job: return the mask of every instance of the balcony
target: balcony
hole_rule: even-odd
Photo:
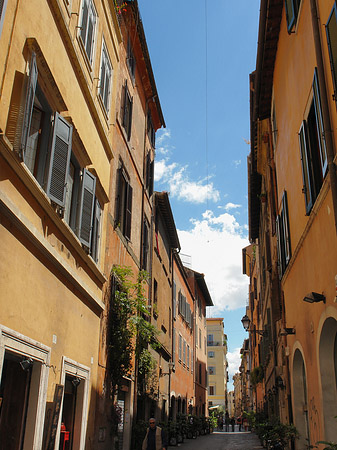
[[[223,346],[225,344],[221,341],[208,341],[207,343],[207,347],[219,346]]]

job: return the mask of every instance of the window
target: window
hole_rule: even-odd
[[[214,358],[215,356],[215,352],[213,351],[209,351],[208,354],[209,359],[210,358]]]
[[[104,40],[103,39],[102,48],[101,61],[100,76],[99,93],[103,103],[106,112],[108,115],[110,108],[110,97],[111,91],[112,69],[111,63],[110,61],[107,50]]]
[[[280,214],[276,219],[277,233],[277,239],[278,261],[279,274],[280,280],[283,275],[290,260],[291,254],[290,240],[289,225],[288,214],[287,195],[285,190],[282,199],[282,208]]]
[[[330,60],[334,90],[334,100],[337,101],[337,13],[336,2],[334,5],[326,26],[326,30],[329,52]]]
[[[182,337],[179,333],[178,351],[178,357],[181,362],[182,359]]]
[[[126,172],[122,163],[120,163],[117,176],[117,188],[116,211],[116,223],[119,228],[126,239],[131,240],[131,230],[132,208],[132,193],[133,191],[129,181],[129,178]]]
[[[208,334],[207,337],[207,345],[209,346],[213,346],[214,344],[213,345],[214,335],[212,334]]]
[[[187,367],[189,370],[190,364],[190,347],[187,343]]]
[[[317,69],[315,69],[314,78],[312,88],[312,99],[306,119],[302,123],[299,134],[299,138],[301,154],[303,182],[303,191],[305,199],[306,213],[309,214],[322,186],[324,177],[327,170],[327,156],[323,122],[321,109],[319,89],[317,74]]]
[[[92,0],[83,0],[82,7],[82,11],[80,31],[80,36],[86,52],[90,65],[93,61],[94,45],[96,26],[97,20],[97,16],[94,4]]]
[[[147,271],[148,265],[149,243],[149,226],[148,222],[146,218],[144,218],[143,225],[143,229],[142,248],[142,269]]]
[[[147,131],[149,139],[153,148],[155,148],[155,131],[152,120],[151,114],[149,111],[148,115],[147,124]]]
[[[149,151],[146,157],[146,158],[145,187],[150,197],[153,193],[154,175],[154,160],[151,160],[151,154]]]
[[[121,111],[122,125],[127,135],[127,139],[130,140],[131,134],[132,119],[133,99],[130,94],[129,91],[127,84],[127,81],[125,81],[125,85],[123,86],[122,93]]]
[[[202,347],[202,341],[201,330],[199,327],[199,344],[200,350]]]
[[[215,386],[209,386],[209,395],[215,395]]]
[[[214,375],[216,374],[216,370],[215,366],[209,366],[208,371],[209,369],[209,373],[210,375]]]
[[[200,362],[199,365],[199,383],[202,384],[202,367]]]
[[[176,319],[176,283],[177,282],[173,281],[173,288],[172,292],[173,298],[173,319]]]
[[[0,0],[0,37],[1,35],[4,19],[7,3],[7,0]]]
[[[132,80],[134,83],[135,78],[135,74],[136,62],[133,52],[130,37],[128,38],[127,53],[127,66]]]
[[[186,364],[186,342],[187,341],[183,340],[183,363]]]
[[[276,147],[278,134],[277,125],[276,113],[275,104],[274,98],[273,97],[272,106],[271,121],[272,129],[272,133],[273,143],[274,147]]]
[[[73,126],[57,112],[52,110],[39,84],[36,56],[33,52],[31,59],[22,128],[20,149],[23,161],[52,201],[63,215],[64,219],[78,236],[82,244],[87,247],[97,263],[100,226],[101,207],[95,209],[98,214],[94,215],[96,182],[96,177],[86,169],[79,166],[72,149],[72,142]],[[95,227],[95,233],[92,232]]]
[[[158,284],[156,279],[154,279],[153,288],[153,303],[157,305],[158,303]]]
[[[287,21],[287,27],[289,34],[295,25],[297,21],[301,0],[285,0],[286,17]]]

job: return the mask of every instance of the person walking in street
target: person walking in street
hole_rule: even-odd
[[[232,416],[230,421],[232,428],[232,432],[234,432],[235,428],[235,420],[234,416]]]
[[[160,427],[156,426],[156,422],[155,418],[149,418],[149,427],[147,430],[142,446],[142,450],[167,450],[168,445],[166,436],[164,432]]]
[[[218,430],[221,431],[223,430],[223,417],[221,414],[218,418]]]
[[[242,422],[242,418],[240,415],[237,419],[237,423],[239,426],[239,431],[241,431]]]
[[[225,431],[228,432],[229,432],[229,429],[230,419],[228,411],[226,411],[225,416]]]

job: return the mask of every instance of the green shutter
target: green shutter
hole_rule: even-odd
[[[299,138],[301,157],[302,168],[303,186],[303,191],[305,198],[306,214],[309,214],[313,204],[312,194],[311,179],[311,173],[309,163],[309,158],[308,137],[307,126],[306,121],[303,121],[299,134]]]
[[[125,230],[124,234],[127,239],[130,240],[131,238],[131,230],[132,210],[132,193],[133,191],[131,185],[127,183],[127,196],[126,201],[125,222]]]
[[[68,173],[71,153],[72,133],[73,127],[63,118],[57,113],[55,113],[54,120],[54,124],[52,142],[50,156],[49,175],[48,173],[47,187],[46,191],[51,200],[63,207],[65,203],[66,178]]]
[[[30,64],[29,69],[29,76],[27,85],[25,106],[22,129],[20,149],[22,153],[23,161],[25,158],[25,153],[31,122],[33,108],[38,76],[38,72],[35,53],[33,52],[31,56]]]
[[[93,224],[93,216],[95,195],[96,181],[96,177],[90,173],[87,169],[84,169],[83,172],[81,192],[80,196],[79,211],[79,238],[82,244],[90,248],[91,236]]]
[[[317,68],[315,68],[313,84],[313,95],[315,112],[316,118],[317,130],[319,141],[320,159],[322,170],[323,177],[325,176],[327,168],[327,156],[325,136],[322,111],[321,106],[320,95],[318,79]]]

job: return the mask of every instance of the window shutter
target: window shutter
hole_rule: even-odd
[[[150,171],[150,152],[148,152],[146,156],[146,160],[145,177],[145,183],[146,189],[149,189]]]
[[[173,329],[172,340],[172,362],[175,363],[176,351],[176,331],[177,330]]]
[[[284,249],[285,261],[285,265],[288,265],[289,262],[291,257],[290,234],[289,229],[289,221],[288,210],[287,197],[287,193],[285,190],[282,199],[282,214],[283,224],[282,224],[284,239]]]
[[[323,120],[322,112],[321,108],[320,95],[319,89],[317,68],[315,68],[313,84],[313,92],[314,104],[316,119],[317,129],[319,144],[320,155],[322,170],[322,174],[324,178],[327,168],[327,156],[325,136]]]
[[[127,193],[126,206],[125,225],[125,236],[129,241],[131,237],[131,229],[132,209],[132,192],[133,192],[132,188],[130,184],[127,184]]]
[[[306,121],[303,121],[300,131],[299,135],[299,139],[301,154],[302,169],[303,183],[303,192],[305,197],[306,213],[309,214],[313,204],[311,182],[311,173],[309,163],[308,141],[308,137]]]
[[[122,167],[119,167],[117,171],[116,191],[116,196],[115,215],[115,226],[119,225],[121,221],[120,219],[121,213],[121,190],[122,182],[121,184],[122,172]]]
[[[282,244],[281,231],[280,218],[279,214],[276,218],[277,241],[277,247],[278,261],[278,265],[279,279],[281,279],[283,274],[283,270],[282,265],[283,267],[282,256]]]
[[[66,179],[68,173],[71,153],[72,132],[73,128],[68,122],[57,113],[55,113],[53,135],[51,149],[49,171],[46,193],[50,198],[53,201],[57,204],[63,207],[65,203]]]
[[[126,99],[127,85],[127,81],[126,79],[125,83],[122,88],[121,103],[121,107],[120,114],[122,126],[125,128],[125,111]]]
[[[153,195],[154,179],[154,160],[152,160],[150,164],[150,168],[149,185],[149,196],[151,197],[152,193]]]
[[[148,247],[148,243],[149,245],[148,238],[148,227],[147,222],[148,221],[144,220],[143,225],[143,246],[142,265],[142,269],[146,270],[147,269],[147,265]]]
[[[91,246],[91,255],[95,262],[98,262],[98,248],[100,240],[100,229],[101,219],[102,209],[97,199],[96,198],[95,203],[94,219],[93,224],[93,232]]]
[[[132,98],[129,105],[129,109],[128,126],[128,140],[130,140],[131,134],[132,118],[133,102],[133,98]]]
[[[82,14],[81,33],[81,38],[84,44],[86,43],[87,28],[88,18],[89,13],[88,8],[87,0],[83,0]]]
[[[173,283],[173,319],[176,319],[176,284],[174,280]]]
[[[25,107],[23,119],[23,124],[22,128],[21,141],[20,149],[22,153],[23,160],[25,160],[25,152],[28,138],[28,134],[30,129],[32,114],[36,89],[38,76],[38,72],[35,53],[33,51],[31,58],[29,69],[29,76],[27,86]]]
[[[330,61],[334,90],[334,100],[337,101],[337,41],[337,26],[336,7],[336,3],[333,7],[332,11],[327,23],[326,28],[327,40],[328,44]]]
[[[296,19],[294,5],[293,0],[285,0],[285,6],[287,23],[287,27],[289,34],[295,22],[295,17]]]
[[[90,173],[86,168],[83,171],[82,187],[81,190],[79,210],[80,211],[79,220],[79,238],[82,244],[88,247],[90,247],[92,229],[93,217],[94,201],[95,197],[96,177]]]

